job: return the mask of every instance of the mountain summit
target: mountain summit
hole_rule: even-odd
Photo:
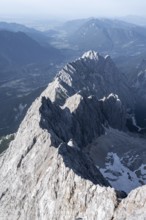
[[[136,146],[139,146],[138,150],[142,151],[144,147],[144,141],[127,133],[126,121],[127,119],[127,109],[133,108],[133,104],[130,90],[125,78],[118,70],[112,60],[107,57],[103,57],[94,52],[89,51],[80,58],[73,62],[68,64],[60,71],[42,94],[34,102],[27,113],[17,132],[15,139],[11,144],[9,148],[0,158],[0,218],[9,220],[14,219],[58,220],[87,219],[107,220],[128,219],[143,219],[146,214],[146,201],[145,186],[138,188],[133,191],[119,204],[120,199],[126,197],[126,193],[123,190],[127,192],[136,187],[141,185],[138,180],[144,181],[145,177],[143,173],[139,174],[139,167],[144,170],[145,156],[144,154],[140,162],[138,157],[134,160],[131,155],[131,150],[137,155]],[[116,169],[117,163],[121,165],[119,173]],[[134,173],[136,178],[137,182],[132,180]],[[123,183],[123,178],[125,181],[125,187]]]
[[[98,58],[99,54],[96,52],[91,50],[89,51],[84,53],[82,57],[83,59],[86,58],[98,60]]]

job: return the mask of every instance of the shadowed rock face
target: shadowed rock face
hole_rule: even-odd
[[[126,130],[126,119],[127,121],[126,114],[126,109],[117,95],[111,94],[106,98],[104,96],[104,98],[100,100],[101,104],[101,106],[102,112],[108,122],[108,124],[112,127],[116,129],[122,130]]]
[[[136,81],[134,85],[134,89],[136,98],[136,105],[135,109],[136,109],[135,113],[137,124],[142,128],[140,132],[142,133],[146,133],[146,101],[146,69],[146,60],[143,60],[141,64],[139,66],[137,73]]]
[[[113,138],[108,139],[109,135],[108,132],[112,130],[116,137],[115,141],[118,145],[114,147],[114,151],[120,156],[124,150],[119,147],[122,137],[126,137],[130,147],[131,147],[133,139],[126,133],[126,107],[134,105],[128,103],[130,96],[130,92],[126,82],[121,80],[119,85],[114,84],[114,79],[120,78],[120,73],[112,72],[112,70],[116,71],[116,68],[109,58],[103,58],[96,53],[90,51],[78,60],[67,66],[58,74],[54,80],[41,95],[32,105],[28,111],[25,118],[20,126],[15,138],[8,149],[0,158],[0,219],[5,219],[9,220],[14,219],[58,220],[87,219],[107,220],[118,219],[132,219],[135,215],[144,217],[145,213],[142,213],[146,198],[142,188],[131,193],[131,197],[126,198],[119,206],[118,197],[125,197],[126,193],[113,190],[106,179],[101,173],[101,168],[104,168],[106,156],[108,152],[107,149],[112,149]],[[133,210],[128,215],[119,211],[124,209],[128,211],[130,204],[136,203],[140,200],[135,192],[141,193],[143,203],[136,209],[136,215]],[[109,81],[106,81],[106,75],[111,74],[108,76]],[[126,146],[123,153],[127,153]],[[102,84],[97,80],[101,78]],[[118,95],[112,94],[116,91]],[[103,85],[108,87],[103,89]]]
[[[59,149],[59,154],[62,156],[65,166],[73,170],[73,172],[80,176],[84,179],[86,180],[90,180],[92,183],[96,185],[97,184],[106,186],[110,186],[109,185],[108,181],[105,180],[90,158],[86,154],[74,147],[67,146],[63,145],[61,145]]]
[[[44,97],[42,99],[42,105],[40,109],[41,117],[40,126],[44,129],[52,130],[63,142],[67,143],[72,139],[76,142],[77,146],[81,149],[87,146],[87,144],[91,143],[95,137],[99,136],[104,133],[104,124],[106,125],[107,124],[105,119],[100,110],[100,106],[98,101],[95,97],[89,98],[83,98],[83,96],[80,96],[81,100],[76,109],[71,113],[69,109],[71,107],[66,104],[64,109],[62,109],[57,105]],[[74,96],[70,98],[70,102],[72,98],[74,99]],[[89,114],[91,111],[92,115],[92,118],[90,114]]]

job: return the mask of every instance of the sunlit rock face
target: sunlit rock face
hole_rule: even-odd
[[[127,198],[122,201],[116,210],[114,216],[113,220],[125,220],[123,219],[130,220],[137,220],[135,219],[144,220],[146,217],[146,186],[144,186],[139,188],[138,188],[134,190],[129,194]]]
[[[64,67],[57,75],[52,83],[50,83],[44,92],[32,104],[19,128],[15,138],[8,149],[0,158],[0,219],[8,220],[17,219],[56,220],[89,219],[105,220],[120,219],[133,219],[135,207],[135,216],[139,216],[143,218],[145,216],[144,205],[146,202],[146,196],[144,192],[144,187],[135,190],[119,204],[120,199],[127,196],[123,191],[129,192],[133,188],[145,183],[145,177],[143,173],[135,173],[138,168],[143,165],[142,170],[146,164],[144,155],[132,160],[132,155],[131,153],[134,149],[134,155],[140,154],[144,147],[144,140],[127,133],[128,130],[126,126],[127,114],[127,108],[133,109],[133,99],[129,87],[125,78],[117,69],[110,57],[103,57],[93,51],[89,51],[80,58]],[[131,183],[134,172],[137,177],[137,182]],[[116,167],[120,165],[120,169],[118,172]],[[143,180],[139,182],[138,176]],[[126,177],[124,184],[122,179]],[[127,190],[127,184],[131,184]],[[138,201],[142,201],[138,206]]]

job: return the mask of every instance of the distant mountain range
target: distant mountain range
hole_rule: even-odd
[[[131,23],[141,26],[146,26],[146,17],[131,15],[127,15],[129,16],[121,17],[119,19],[129,23]]]
[[[64,57],[61,51],[48,44],[47,47],[43,46],[29,36],[25,33],[20,31],[17,32],[5,30],[0,30],[0,104],[1,102],[0,114],[2,117],[0,123],[0,136],[15,132],[18,127],[20,122],[24,116],[26,111],[30,105],[32,101],[36,98],[53,77],[53,71],[57,70],[57,66],[63,61]],[[19,25],[14,25],[18,31]]]
[[[33,39],[37,41],[41,44],[45,46],[47,46],[50,40],[49,36],[45,36],[45,34],[42,34],[44,33],[33,28],[30,28],[24,25],[16,23],[0,22],[0,30],[5,30],[15,32],[22,32],[26,34]]]
[[[68,37],[70,44],[73,44],[75,48],[82,51],[91,49],[96,50],[103,53],[109,53],[113,56],[126,55],[136,55],[137,53],[141,53],[146,50],[145,48],[146,42],[146,28],[137,26],[133,24],[128,24],[128,23],[116,20],[102,19],[91,19],[89,20],[84,22],[75,32],[71,33]]]
[[[36,41],[31,38],[24,33],[22,32],[15,32],[3,30],[0,30],[0,57],[6,62],[11,64],[11,62],[15,65],[21,65],[33,63],[39,63],[49,61],[47,62],[52,61],[56,59],[60,59],[59,57],[61,56],[59,51],[56,49],[52,47],[46,48],[42,46]]]

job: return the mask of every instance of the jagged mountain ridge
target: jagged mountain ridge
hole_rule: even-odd
[[[119,98],[128,106],[126,107],[132,107],[134,101],[131,94],[128,83],[127,85],[125,76],[119,72],[119,71],[112,60],[109,56],[102,57],[97,53],[93,51],[88,51],[90,52],[85,53],[82,57],[74,62],[68,64],[60,71],[55,80],[57,85],[58,82],[60,86],[64,87],[64,92],[66,89],[67,93],[63,92],[66,98],[77,92],[81,91],[82,94],[85,91],[86,96],[95,95],[99,99],[104,98],[102,97],[107,96],[111,93],[118,94]],[[57,97],[56,99],[58,103],[59,96],[59,91],[62,89],[58,89],[57,93],[58,91]],[[63,100],[61,96],[60,93],[61,100]]]
[[[98,97],[90,83],[88,77],[79,82],[80,77],[84,78],[82,72],[74,70],[86,70],[84,74],[88,74],[90,64],[91,66],[91,74],[94,73],[91,63],[96,65],[97,70],[96,75],[100,69],[100,60],[95,52],[89,52],[80,59],[67,66],[70,72],[65,71],[66,67],[59,73],[53,81],[36,101],[31,106],[17,133],[15,138],[10,147],[0,158],[0,169],[1,173],[0,180],[0,217],[3,219],[61,219],[65,220],[82,218],[104,220],[118,219],[120,215],[117,211],[126,207],[129,211],[128,205],[132,206],[134,201],[139,201],[136,195],[137,190],[131,193],[133,199],[131,202],[131,196],[124,200],[124,204],[117,208],[118,204],[116,193],[112,188],[104,186],[109,186],[109,184],[102,175],[93,160],[88,155],[89,151],[85,152],[86,147],[102,134],[106,136],[106,130],[114,126],[121,130],[125,130],[125,110],[127,107],[127,102],[128,98],[122,93],[120,88],[114,87],[121,99],[127,98],[123,105],[117,95],[112,94],[107,97]],[[139,206],[134,202],[135,209],[123,214],[122,218],[131,219],[139,216],[144,217],[146,213],[144,210],[146,197],[143,192],[145,187],[139,189],[143,194],[143,201]],[[115,124],[115,120],[113,112],[114,110],[121,120],[122,123]],[[125,89],[130,93],[128,86]],[[113,74],[114,72],[110,71],[107,73]],[[110,92],[110,86],[106,89]],[[103,96],[106,95],[102,89]],[[102,57],[102,62],[106,59]],[[98,80],[95,76],[94,81]],[[90,93],[89,88],[92,88]],[[83,68],[77,69],[81,66]],[[111,118],[109,113],[111,111]]]

